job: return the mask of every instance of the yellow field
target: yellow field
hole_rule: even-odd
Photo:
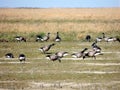
[[[85,8],[67,9],[54,8],[50,9],[2,9],[1,7],[0,12],[0,32],[9,32],[13,31],[17,32],[53,32],[60,31],[64,32],[73,31],[86,33],[93,32],[103,32],[114,31],[119,32],[120,30],[120,8]]]

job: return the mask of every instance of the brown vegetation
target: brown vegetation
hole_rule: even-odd
[[[49,32],[47,31],[52,32],[60,31],[65,32],[72,31],[81,32],[84,34],[91,32],[100,32],[115,31],[119,31],[120,29],[120,12],[120,8],[96,8],[98,9],[92,8],[80,8],[72,9],[74,8],[68,9],[53,8],[51,9],[2,9],[1,7],[0,12],[0,32],[12,32],[10,31],[17,32]],[[79,35],[78,36],[79,38]]]

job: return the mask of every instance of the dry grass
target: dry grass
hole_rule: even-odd
[[[56,8],[58,9],[54,8],[56,9],[0,9],[1,12],[0,15],[2,19],[7,19],[5,18],[10,19],[41,19],[39,18],[46,19],[101,19],[103,20],[108,19],[106,20],[112,19],[110,20],[115,19],[120,19],[120,8],[97,8],[99,9],[91,8],[93,9],[88,8],[84,9],[85,8],[75,9],[64,9]]]
[[[120,8],[96,8],[98,9],[90,8],[92,9],[88,8],[84,9],[85,8],[77,9],[66,9],[54,8],[52,9],[0,9],[0,21],[1,19],[0,26],[0,32],[9,32],[13,31],[20,32],[53,32],[53,33],[57,31],[67,32],[70,31],[82,32],[84,34],[91,32],[105,32],[112,31],[119,32],[120,28],[119,25],[120,27]],[[81,37],[81,35],[78,35],[78,37]]]

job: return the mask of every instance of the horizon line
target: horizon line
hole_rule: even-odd
[[[69,8],[67,9],[71,8],[69,9],[76,8],[120,8],[120,7],[0,7],[1,8],[12,8],[10,9],[14,8],[18,9],[16,8],[20,9],[18,8],[23,9],[21,8],[28,9],[47,9],[52,8],[50,9],[54,8],[53,9],[57,8],[55,9],[59,8],[63,9],[61,8],[65,9],[63,8]]]

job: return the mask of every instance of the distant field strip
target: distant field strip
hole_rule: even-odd
[[[17,19],[15,20],[1,20],[0,24],[1,23],[28,23],[26,24],[30,23],[28,24],[39,23],[68,23],[66,22],[70,23],[68,22],[77,23],[120,23],[120,21],[118,20],[100,20],[98,19],[96,20],[92,19],[94,20],[88,19],[72,19],[74,20],[70,19],[72,20],[68,19],[55,19],[49,20],[41,19],[35,20],[27,19],[29,20],[21,19]]]

